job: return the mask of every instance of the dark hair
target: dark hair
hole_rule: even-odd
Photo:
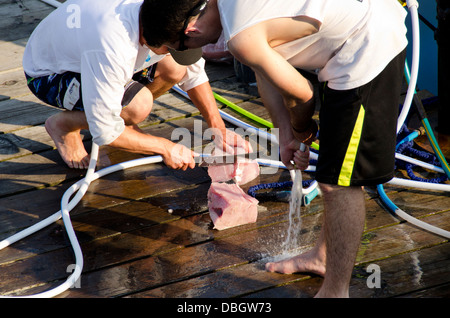
[[[144,0],[140,13],[140,19],[143,30],[143,36],[149,46],[158,47],[167,42],[176,42],[179,38],[180,32],[182,31],[183,25],[190,11],[194,7],[201,1],[199,0]]]

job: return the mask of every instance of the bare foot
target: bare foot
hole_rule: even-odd
[[[81,139],[80,130],[71,131],[67,132],[64,128],[65,128],[57,114],[57,115],[51,117],[46,120],[45,125],[46,130],[53,140],[63,160],[70,168],[81,169],[87,169],[89,165],[90,156],[85,149]]]
[[[314,249],[304,253],[285,260],[280,261],[276,262],[270,262],[266,264],[266,270],[270,272],[276,272],[285,274],[289,274],[301,272],[305,273],[311,273],[319,275],[323,277],[325,274],[325,263],[321,258],[317,256]]]

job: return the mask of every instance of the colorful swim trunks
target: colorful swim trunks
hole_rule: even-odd
[[[69,71],[61,74],[55,74],[34,78],[26,74],[28,88],[33,92],[33,94],[42,101],[52,106],[72,110],[84,111],[82,100],[81,78],[81,74]],[[157,64],[157,62],[149,67],[135,74],[132,79],[125,85],[125,89],[122,101],[122,106],[126,107],[134,97],[144,86],[153,81]]]

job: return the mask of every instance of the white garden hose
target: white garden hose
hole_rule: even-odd
[[[61,3],[55,0],[40,0],[45,3],[46,3],[55,7],[59,7],[61,4]]]
[[[407,0],[407,6],[411,16],[412,28],[413,41],[412,42],[412,55],[411,74],[411,78],[408,87],[407,93],[404,101],[402,110],[398,118],[397,129],[397,134],[398,134],[405,121],[410,109],[415,92],[418,76],[419,65],[420,55],[420,34],[418,13],[418,9],[419,3],[415,0]]]
[[[413,46],[411,72],[410,80],[403,107],[398,119],[397,133],[399,132],[409,112],[415,92],[418,75],[419,60],[420,52],[420,36],[418,12],[419,3],[415,0],[407,0],[406,3],[411,16],[413,33]],[[428,231],[446,238],[450,238],[450,232],[428,224],[411,216],[396,206],[388,197],[384,191],[383,185],[378,185],[377,189],[381,199],[392,212],[406,221]],[[388,183],[402,186],[429,189],[441,191],[450,191],[450,185],[446,184],[442,184],[426,183],[410,180],[398,178],[394,178]]]

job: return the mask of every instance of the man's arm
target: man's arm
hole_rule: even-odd
[[[205,82],[187,91],[188,94],[193,103],[199,110],[210,128],[216,130],[214,133],[215,137],[215,142],[218,147],[222,147],[222,150],[229,153],[234,153],[234,148],[241,148],[248,152],[252,150],[250,144],[237,134],[227,129],[219,111],[209,82]]]
[[[281,97],[279,101],[280,107],[283,105],[289,112],[292,125],[295,129],[300,131],[308,128],[311,118],[314,113],[313,88],[312,84],[305,78],[277,52],[269,45],[265,32],[263,27],[257,25],[240,33],[230,40],[228,47],[235,57],[243,63],[249,66],[275,89]],[[276,116],[279,112],[271,112]]]
[[[263,103],[268,110],[273,122],[274,126],[279,129],[279,135],[280,155],[282,161],[288,169],[293,169],[294,167],[291,163],[292,159],[296,165],[296,167],[303,170],[307,168],[309,163],[309,147],[302,153],[298,152],[298,156],[297,160],[293,155],[300,149],[300,142],[295,137],[291,125],[291,116],[288,109],[282,106],[284,102],[282,97],[276,89],[266,80],[256,73],[256,76],[258,87]]]
[[[212,93],[212,89],[208,81],[187,91],[187,93],[193,103],[201,113],[208,125],[208,127],[221,129],[225,129],[225,125],[219,113],[215,99]]]
[[[133,126],[125,126],[125,128],[121,135],[108,145],[110,146],[130,152],[151,155],[161,155],[165,164],[171,168],[184,170],[195,167],[195,163],[193,158],[194,152],[180,144],[176,144],[167,139],[143,133],[137,128]]]
[[[298,146],[298,141],[309,144],[314,140],[315,132],[313,138],[307,138],[311,133],[311,129],[316,127],[312,119],[315,106],[313,95],[314,95],[312,84],[270,46],[267,33],[267,29],[262,23],[240,33],[230,40],[228,47],[234,56],[243,63],[251,67],[256,73],[259,91],[265,105],[270,113],[275,126],[280,128],[280,149],[283,163],[290,168],[290,160],[294,159],[294,154]]]

